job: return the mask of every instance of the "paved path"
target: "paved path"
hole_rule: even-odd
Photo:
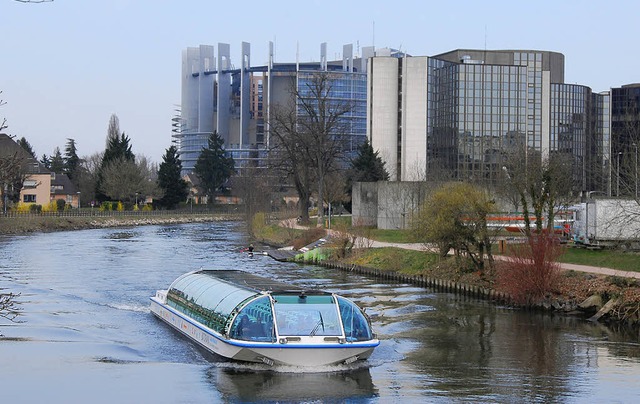
[[[566,263],[560,263],[561,268],[564,270],[571,270],[602,275],[624,277],[640,279],[640,272],[625,271],[612,269],[613,268],[600,267]],[[421,251],[425,251],[429,250],[436,251],[435,249],[428,247],[421,243],[396,243],[384,242],[358,237],[356,240],[356,248],[369,247],[377,248],[386,247],[393,247]],[[285,226],[304,229],[306,228],[295,223],[295,219],[291,219],[290,223]],[[333,230],[328,230],[329,235],[335,233]],[[497,259],[501,259],[500,256],[493,256]]]

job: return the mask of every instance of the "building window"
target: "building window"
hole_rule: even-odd
[[[36,195],[34,194],[24,194],[23,197],[23,202],[26,203],[35,203],[36,201]]]

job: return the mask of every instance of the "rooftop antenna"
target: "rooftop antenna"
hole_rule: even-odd
[[[374,52],[375,50],[375,21],[373,21],[372,28],[372,44],[374,48]]]

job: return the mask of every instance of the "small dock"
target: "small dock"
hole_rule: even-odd
[[[267,250],[263,252],[266,255],[278,261],[284,262],[289,260],[296,256],[296,255],[301,253],[297,250],[282,250],[276,249],[278,250]]]

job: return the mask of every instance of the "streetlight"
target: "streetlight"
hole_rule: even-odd
[[[618,152],[617,159],[617,178],[616,193],[616,197],[619,197],[619,193],[620,177],[620,160],[622,153],[623,152]]]
[[[137,192],[135,192],[135,205],[138,206],[138,197],[139,193]]]
[[[78,202],[77,208],[80,209],[81,205],[80,199],[81,193],[82,192],[78,191],[77,190]]]
[[[638,147],[636,143],[633,143],[632,146],[634,147],[635,151],[635,198],[638,199]]]

